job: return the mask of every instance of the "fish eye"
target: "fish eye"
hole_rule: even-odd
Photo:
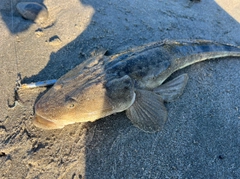
[[[66,99],[68,100],[65,101],[65,105],[68,109],[69,107],[70,109],[75,107],[77,102],[76,101],[74,98],[70,97]]]
[[[70,108],[74,108],[75,105],[72,103],[73,104],[69,104],[68,107]]]

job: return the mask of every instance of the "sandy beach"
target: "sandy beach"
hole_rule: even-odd
[[[160,41],[167,39],[205,39],[240,46],[240,3],[235,0],[231,4],[223,0],[174,0],[170,1],[154,0],[145,1],[135,0],[105,0],[101,1],[87,0],[75,0],[63,1],[39,0],[33,1],[45,5],[48,10],[48,18],[42,22],[34,22],[23,18],[16,9],[16,4],[24,1],[16,0],[1,0],[0,5],[0,65],[0,178],[5,179],[95,179],[99,178],[108,179],[147,178],[151,179],[168,178],[174,179],[223,178],[235,179],[240,178],[240,79],[240,58],[225,58],[198,63],[176,72],[171,78],[184,73],[189,75],[189,81],[183,94],[179,99],[166,104],[168,111],[168,120],[163,130],[155,133],[145,133],[132,125],[124,112],[109,116],[92,123],[76,123],[57,130],[44,130],[36,127],[31,123],[34,116],[34,104],[49,88],[44,87],[31,89],[22,89],[18,91],[20,101],[16,106],[14,90],[17,78],[20,73],[23,83],[28,83],[52,79],[57,79],[95,53],[99,49],[107,49],[109,54],[114,54],[124,50],[151,42]]]

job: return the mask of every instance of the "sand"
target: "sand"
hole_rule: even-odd
[[[240,60],[231,58],[203,62],[179,71],[172,76],[188,73],[190,78],[183,95],[177,100],[167,104],[169,115],[167,123],[162,131],[151,134],[145,133],[133,126],[124,113],[113,115],[92,123],[80,123],[67,126],[59,130],[44,130],[34,127],[31,121],[34,115],[33,107],[37,99],[46,92],[47,88],[26,89],[18,91],[21,103],[14,107],[14,89],[18,74],[21,74],[23,84],[27,83],[58,78],[93,54],[95,50],[102,48],[107,49],[109,54],[113,54],[125,49],[150,42],[168,39],[205,39],[237,45],[240,45],[240,30],[239,13],[235,9],[240,6],[235,0],[233,6],[225,1],[221,0],[216,1],[208,0],[195,1],[183,0],[162,1],[152,0],[147,1],[133,0],[105,0],[101,1],[87,0],[62,0],[54,1],[48,0],[35,2],[44,3],[48,9],[49,13],[48,19],[42,23],[36,23],[22,18],[16,9],[17,0],[0,0],[0,29],[1,35],[0,46],[1,50],[0,67],[0,178],[5,179],[49,179],[62,178],[66,179],[99,178],[195,178],[240,178],[240,110],[240,79]]]

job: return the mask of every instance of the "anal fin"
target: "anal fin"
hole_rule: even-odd
[[[183,74],[181,75],[166,83],[165,83],[154,89],[154,92],[160,95],[164,101],[168,102],[172,101],[180,96],[183,92],[187,83],[188,79],[189,78],[187,74]]]

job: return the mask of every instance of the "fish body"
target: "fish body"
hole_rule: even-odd
[[[61,77],[49,91],[41,97],[35,106],[35,113],[34,124],[39,127],[46,129],[52,129],[61,128],[71,123],[94,121],[112,114],[125,111],[127,116],[135,126],[147,132],[153,132],[161,130],[167,118],[167,111],[164,105],[164,101],[169,102],[179,97],[183,92],[188,80],[188,74],[181,75],[170,81],[164,83],[168,78],[172,74],[176,71],[193,64],[199,62],[206,60],[227,57],[240,57],[240,47],[203,40],[196,41],[172,41],[156,42],[138,47],[110,56],[106,56],[104,52],[96,56],[90,58]]]

